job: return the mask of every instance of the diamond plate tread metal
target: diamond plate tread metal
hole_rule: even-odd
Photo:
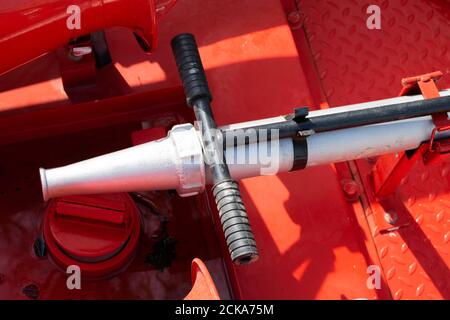
[[[324,91],[329,103],[334,106],[396,96],[400,90],[399,86],[401,78],[439,70],[445,72],[442,87],[450,87],[450,2],[446,0],[390,0],[365,2],[354,0],[331,1],[327,0],[297,0],[300,11],[304,18],[304,26],[309,44]],[[365,25],[369,16],[366,12],[368,4],[378,5],[381,10],[381,30],[369,30]]]
[[[450,261],[450,187],[449,183],[450,161],[446,160],[426,167],[422,162],[417,162],[409,174],[402,182],[394,198],[388,201],[379,203],[372,203],[372,217],[376,214],[393,213],[407,220],[397,230],[383,233],[373,218],[368,220],[371,228],[388,284],[394,299],[450,299],[450,273],[449,269]],[[370,185],[369,178],[366,185]]]
[[[303,25],[323,91],[329,104],[335,106],[397,96],[401,88],[400,82],[402,78],[439,70],[444,71],[444,77],[439,83],[440,88],[450,88],[450,0],[431,0],[370,1],[381,7],[381,30],[368,30],[366,24],[368,3],[354,0],[331,1],[321,0],[314,1],[298,0],[297,4],[303,17]],[[370,207],[365,211],[385,277],[393,299],[450,299],[450,188],[449,184],[450,160],[443,160],[428,166],[417,163],[402,183],[394,198],[380,202],[375,199],[371,175],[372,165],[365,160],[357,161],[358,169],[363,181],[366,194],[370,201]],[[407,219],[407,224],[396,230],[381,233],[374,215],[383,216],[386,212],[395,213]]]

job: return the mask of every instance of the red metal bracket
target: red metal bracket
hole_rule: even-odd
[[[107,42],[103,31],[97,31],[85,36],[73,40],[65,46],[56,50],[60,66],[61,76],[66,93],[70,94],[70,91],[78,87],[95,86],[97,74],[98,70],[106,66],[111,63],[111,58]]]
[[[96,73],[97,73],[95,60],[93,52],[93,45],[90,36],[80,39],[76,43],[72,43],[60,48],[56,51],[60,66],[61,76],[66,93],[70,93],[71,89],[81,86],[91,86],[95,85]]]
[[[440,154],[450,153],[450,142],[447,138],[436,142],[435,138],[437,133],[450,130],[450,121],[448,118],[447,113],[433,114],[432,117],[435,127],[432,132],[429,143],[427,143],[429,149],[423,149],[423,159],[426,164],[439,158]],[[435,83],[443,76],[442,72],[438,71],[432,73],[423,75],[416,77],[406,78],[402,80],[403,88],[412,88],[409,90],[414,90],[414,88],[418,88],[426,100],[429,99],[439,97],[439,91]]]
[[[376,196],[382,198],[393,194],[403,179],[408,173],[419,158],[421,157],[426,164],[437,159],[440,155],[450,152],[450,140],[446,139],[435,141],[436,134],[439,132],[450,130],[450,122],[446,113],[432,115],[432,117],[435,127],[431,135],[430,141],[422,145],[412,153],[403,153],[385,156],[380,157],[374,167],[373,174],[373,178]],[[402,79],[402,88],[400,96],[422,93],[425,99],[429,99],[439,97],[439,91],[435,83],[442,77],[443,73],[439,71],[431,73]]]

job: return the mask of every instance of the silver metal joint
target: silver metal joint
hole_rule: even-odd
[[[179,186],[177,189],[178,194],[182,197],[192,196],[203,192],[205,187],[205,170],[202,146],[197,133],[193,125],[188,123],[174,126],[169,133],[169,138],[172,142],[174,144],[177,155],[176,164],[176,168],[179,179]]]

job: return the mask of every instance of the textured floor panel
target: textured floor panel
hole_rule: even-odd
[[[440,70],[444,72],[444,77],[439,84],[440,89],[450,87],[450,2],[437,0],[371,1],[381,7],[381,30],[369,30],[366,25],[368,3],[353,0],[333,1],[315,1],[301,0],[297,2],[304,19],[304,28],[323,90],[329,104],[335,106],[396,96],[400,90],[400,78]],[[368,195],[371,200],[368,220],[386,279],[394,299],[413,299],[450,298],[450,277],[449,273],[450,257],[450,215],[449,161],[445,159],[428,167],[418,162],[392,198],[378,202],[373,195],[370,165],[365,161],[358,161],[358,167]],[[407,221],[399,230],[381,233],[375,215],[382,216],[387,212],[401,216]]]
[[[447,88],[450,84],[450,2],[445,0],[428,0],[370,1],[381,8],[381,30],[369,30],[365,24],[369,16],[366,12],[367,2],[352,0],[333,1],[325,0],[298,0],[300,11],[305,19],[304,24],[313,57],[328,101],[333,106],[391,97],[397,95],[401,78],[439,70],[443,71],[447,75],[443,81]]]
[[[450,273],[449,269],[450,261],[450,187],[449,182],[450,162],[447,158],[431,166],[426,166],[420,161],[416,163],[407,177],[402,182],[395,194],[380,201],[376,201],[372,190],[371,167],[364,161],[358,161],[360,172],[364,179],[366,190],[371,202],[371,208],[367,215],[370,228],[374,239],[389,288],[394,299],[450,299]],[[399,228],[388,232],[380,226],[379,220],[387,213],[394,216],[399,222],[392,226]]]

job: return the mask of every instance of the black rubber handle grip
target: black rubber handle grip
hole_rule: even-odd
[[[193,35],[189,34],[180,34],[172,39],[172,48],[183,85],[188,105],[192,107],[195,100],[202,98],[206,98],[210,101],[213,99],[209,89],[206,77],[199,53],[197,44]]]
[[[203,147],[214,149],[204,153],[213,182],[213,191],[226,241],[233,262],[238,265],[250,263],[257,260],[259,256],[255,240],[240,193],[238,184],[232,180],[224,157],[220,158],[223,153],[218,150],[217,138],[214,133],[217,128],[210,106],[212,98],[194,36],[190,34],[183,34],[175,37],[172,41],[172,47],[184,88],[188,103],[194,110],[197,119],[201,124]]]

